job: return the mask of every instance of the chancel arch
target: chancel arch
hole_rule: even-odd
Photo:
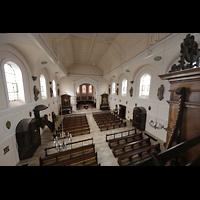
[[[82,85],[83,85],[87,84],[88,86],[87,91],[88,89],[88,94],[89,92],[89,85],[92,85],[94,89],[95,93],[95,95],[93,92],[93,95],[96,100],[95,99],[96,105],[96,107],[99,108],[99,90],[98,85],[100,84],[96,81],[90,78],[86,77],[83,78],[78,80],[74,82],[74,95],[76,98],[77,94],[76,95],[77,91],[77,88],[80,87],[79,90],[81,93],[82,89]],[[73,99],[75,100],[77,98]]]

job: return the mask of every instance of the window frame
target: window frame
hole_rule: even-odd
[[[9,107],[13,107],[21,105],[25,103],[26,103],[24,82],[23,69],[20,65],[19,63],[12,59],[6,58],[8,59],[4,59],[1,64],[3,75],[3,79],[5,91],[6,99],[8,108]],[[10,101],[8,88],[7,84],[7,80],[5,72],[5,66],[6,64],[11,65],[14,71],[16,77],[16,81],[18,89],[17,96],[18,94],[18,100]]]
[[[83,85],[82,86],[82,94],[86,94],[87,92],[87,88],[85,84]],[[83,92],[83,88],[85,85],[85,92]]]
[[[41,98],[44,99],[42,100],[47,99],[47,87],[46,78],[44,74],[42,73],[41,73],[39,78],[40,82],[40,87],[41,93],[40,91],[41,94]],[[43,89],[43,85],[41,85],[41,79],[42,75],[44,78],[44,84],[45,84]],[[44,90],[44,91],[41,90],[45,89]]]
[[[152,75],[149,73],[143,73],[140,78],[139,87],[139,98],[145,99],[149,99],[150,95],[151,85]],[[149,85],[146,84],[146,85],[142,83],[142,80],[145,75],[147,76],[147,74],[150,78],[149,83]],[[142,94],[143,92],[144,94],[144,91],[148,92],[148,95],[146,95]]]
[[[127,96],[127,92],[128,82],[126,78],[125,77],[122,81],[121,94],[123,96]],[[126,86],[125,93],[123,93],[123,91],[124,85],[123,87],[125,80],[126,82]]]
[[[112,94],[115,94],[116,92],[116,83],[114,81],[112,84]],[[113,90],[113,86],[114,84],[114,88]]]
[[[89,93],[92,94],[93,90],[92,89],[92,85],[90,83],[88,90],[89,88]],[[91,90],[90,92],[90,88],[91,86]]]
[[[52,84],[53,92],[53,96],[56,97],[57,95],[57,89],[55,80],[53,78]]]

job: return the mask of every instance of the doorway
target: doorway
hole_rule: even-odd
[[[119,104],[119,117],[123,119],[126,119],[126,106]]]

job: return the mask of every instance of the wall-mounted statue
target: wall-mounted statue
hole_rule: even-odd
[[[131,98],[133,95],[133,87],[131,87],[129,91],[130,93]]]
[[[53,91],[51,87],[50,88],[50,97],[53,97]]]
[[[118,87],[116,90],[116,94],[118,95]]]
[[[36,102],[39,98],[38,96],[40,92],[36,87],[35,85],[33,89],[34,94],[34,98]]]
[[[186,69],[192,68],[196,66],[197,67],[199,67],[199,52],[198,45],[196,41],[194,41],[194,36],[189,34],[187,34],[186,37],[180,45],[181,49],[180,53],[182,53],[181,57],[180,55],[180,60],[177,62],[181,63],[177,65],[175,64],[173,64],[169,73]],[[184,65],[185,63],[184,59],[185,60],[188,62],[187,65]]]
[[[157,96],[160,101],[164,98],[164,87],[161,83],[161,85],[158,89]]]
[[[60,94],[59,83],[58,85],[57,83],[57,91],[58,97]]]

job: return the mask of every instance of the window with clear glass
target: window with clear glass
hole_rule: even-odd
[[[89,85],[89,93],[92,93],[92,85]]]
[[[82,93],[86,93],[86,85],[82,85]]]
[[[46,80],[44,76],[45,75],[40,75],[40,83],[41,93],[42,99],[46,99],[47,98],[46,85]]]
[[[139,96],[142,97],[148,97],[149,95],[150,90],[150,86],[151,76],[149,74],[145,74],[141,77],[140,82],[140,89]]]
[[[112,94],[115,94],[115,82],[113,82],[112,85]]]
[[[126,95],[127,93],[127,80],[125,78],[122,82],[122,95]]]
[[[55,80],[52,81],[53,91],[53,96],[56,97],[56,85]]]
[[[8,92],[9,101],[17,101],[19,100],[19,96],[18,93],[19,93],[18,89],[18,85],[17,81],[16,72],[14,68],[11,64],[6,63],[4,66],[5,75],[6,79],[7,88]]]

